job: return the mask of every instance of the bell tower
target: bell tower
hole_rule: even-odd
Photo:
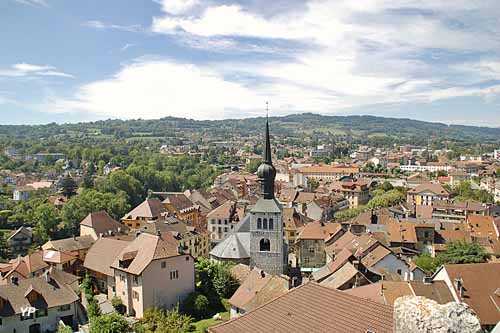
[[[286,274],[287,270],[287,257],[288,253],[283,235],[282,209],[281,205],[274,196],[274,183],[276,175],[276,170],[272,163],[269,129],[269,121],[267,116],[266,118],[264,159],[257,171],[260,185],[260,198],[251,210],[250,225],[250,264],[251,268],[256,267],[275,275]]]

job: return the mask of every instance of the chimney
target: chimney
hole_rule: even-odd
[[[463,280],[460,278],[454,280],[455,287],[459,295],[460,299],[463,299],[464,295],[464,290],[465,292],[463,285]]]
[[[156,229],[156,235],[161,239],[162,238],[161,233],[162,232],[158,229],[157,231]]]

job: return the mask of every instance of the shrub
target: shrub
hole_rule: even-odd
[[[207,297],[201,294],[195,292],[190,294],[182,304],[181,309],[182,312],[189,315],[194,318],[198,320],[206,318],[210,316],[211,312],[209,306],[209,301]]]

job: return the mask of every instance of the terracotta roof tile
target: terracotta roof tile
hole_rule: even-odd
[[[219,333],[273,332],[278,333],[308,332],[312,333],[333,332],[346,333],[371,331],[376,333],[393,332],[393,315],[391,307],[372,302],[331,289],[311,282],[295,289],[238,318],[229,321],[209,329],[210,332]]]

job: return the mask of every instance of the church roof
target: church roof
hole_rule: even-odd
[[[275,198],[271,199],[268,199],[260,198],[251,210],[252,213],[256,212],[273,213],[281,213],[281,205]]]
[[[247,214],[244,218],[235,225],[233,231],[234,233],[249,232],[250,230],[250,214]]]
[[[210,255],[218,258],[229,259],[241,259],[250,257],[250,232],[237,232],[229,235],[212,249]]]

